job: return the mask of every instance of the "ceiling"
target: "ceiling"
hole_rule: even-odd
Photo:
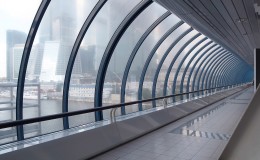
[[[260,4],[260,0],[154,0],[178,16],[193,27],[210,38],[224,47],[228,50],[238,55],[243,59],[249,64],[253,66],[253,57],[254,48],[260,48],[260,34],[259,30]]]

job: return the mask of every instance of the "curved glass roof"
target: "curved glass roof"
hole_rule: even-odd
[[[190,26],[158,4],[149,0],[61,0],[12,0],[6,1],[0,0],[0,18],[2,23],[0,29],[0,49],[1,53],[0,62],[0,121],[5,122],[53,114],[133,101],[140,100],[216,87],[231,85],[252,81],[252,68],[236,54],[230,52]],[[48,133],[109,118],[109,110],[102,112],[91,113],[33,124],[0,130],[0,144]],[[128,107],[122,106],[117,114],[122,115],[155,107],[160,106],[162,101],[154,101],[154,102],[135,105]],[[172,102],[186,98],[186,96],[181,96],[168,101]]]

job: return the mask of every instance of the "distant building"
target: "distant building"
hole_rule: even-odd
[[[85,98],[89,98],[93,99],[95,94],[95,84],[91,84],[77,85],[74,84],[70,85],[69,95],[71,99],[80,100],[80,99],[84,100]],[[111,84],[104,84],[103,94],[103,98],[109,98],[113,89]]]
[[[43,50],[43,46],[40,44],[36,44],[38,45],[34,45],[31,50],[29,61],[28,63],[26,76],[28,80],[38,81],[39,77],[41,73],[42,66]]]
[[[7,30],[6,35],[6,71],[7,69],[6,74],[7,74],[6,76],[8,81],[13,81],[14,77],[14,75],[17,76],[17,73],[14,73],[14,70],[16,71],[17,69],[13,69],[14,65],[17,67],[17,64],[14,64],[13,52],[13,47],[18,44],[25,44],[27,36],[26,33],[15,30]],[[23,48],[17,48],[16,52],[23,52]],[[15,61],[19,60],[16,58],[21,58],[21,55],[18,55],[21,53],[16,53],[18,57],[16,57]],[[20,65],[20,62],[19,63]]]
[[[13,69],[11,73],[12,73],[11,78],[12,76],[12,82],[14,79],[18,79],[19,70],[22,56],[24,47],[24,44],[16,44],[12,49],[12,64],[14,65],[10,66]]]
[[[25,77],[29,80],[36,80],[38,79],[41,72],[42,62],[43,48],[39,45],[37,45],[32,47],[30,56],[27,68],[26,74],[27,76]],[[12,80],[16,81],[18,78],[20,67],[22,57],[24,48],[24,44],[16,44],[12,49],[11,55],[12,59],[12,63],[13,65],[9,67],[13,69],[11,73],[12,73],[11,78],[12,76]]]

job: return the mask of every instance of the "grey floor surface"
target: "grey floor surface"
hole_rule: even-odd
[[[216,103],[188,116],[157,130],[139,138],[124,145],[118,147],[99,156],[92,159],[93,160],[153,160],[151,159],[160,160],[217,160],[222,152],[234,130],[246,109],[253,95],[253,89],[252,87],[235,95]]]

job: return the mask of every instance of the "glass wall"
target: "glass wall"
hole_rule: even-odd
[[[0,66],[1,64],[0,71],[0,123],[16,120],[16,94],[18,77],[21,60],[25,44],[32,22],[41,2],[40,0],[26,0],[22,1],[18,0],[0,0],[0,20],[1,18],[0,27]],[[0,144],[5,143],[16,140],[16,128],[7,128],[0,130]],[[32,115],[39,116],[37,102],[33,105],[28,102],[25,102],[24,105],[25,110],[31,110],[30,114]],[[35,126],[26,127],[26,134],[33,134],[38,132],[39,127],[34,125]],[[30,85],[29,87],[37,89],[37,86]],[[27,118],[31,116],[23,116]],[[36,48],[31,49],[36,51]]]
[[[163,96],[164,96],[164,84],[167,71],[168,68],[174,57],[174,54],[170,54],[170,51],[177,46],[180,41],[182,41],[185,32],[191,32],[187,30],[191,28],[186,24],[183,24],[174,31],[162,44],[158,49],[159,52],[158,55],[162,55],[162,58],[158,60],[158,64],[156,68],[156,71],[159,71],[159,73],[155,78],[154,76],[153,86],[156,85],[155,91],[156,95],[156,97]],[[157,104],[162,104],[161,100],[160,102],[159,100]]]
[[[194,57],[196,58],[191,59],[190,66],[189,64],[188,69],[185,75],[182,76],[185,76],[183,81],[181,81],[182,85],[187,87],[185,88],[187,89],[183,88],[183,92],[187,92],[191,91],[192,87],[191,88],[190,81],[192,84],[191,78],[195,77],[193,73],[196,68],[197,67],[202,63],[205,58],[206,57],[208,56],[210,52],[209,52],[213,47],[213,49],[217,47],[216,44],[211,41],[213,43],[209,44],[208,44],[202,47],[203,49]]]
[[[24,119],[33,118],[67,112],[94,108],[96,83],[97,77],[105,51],[113,41],[113,36],[119,33],[121,28],[126,28],[117,43],[107,65],[103,86],[102,101],[103,106],[153,98],[181,92],[191,91],[193,85],[195,90],[204,81],[204,87],[230,83],[238,83],[251,80],[243,77],[235,67],[228,67],[228,56],[237,57],[197,31],[161,6],[154,1],[142,10],[136,9],[144,2],[140,0],[111,0],[107,1],[89,0],[51,0],[46,9],[38,11],[40,5],[47,1],[33,0],[0,0],[0,49],[1,53],[0,62],[0,123],[16,120],[16,113],[17,85],[19,74],[25,67],[20,65],[22,57],[30,56],[22,61],[27,64],[25,80],[19,79],[20,87],[24,88],[23,97],[23,105],[21,111]],[[57,131],[84,124],[95,122],[95,113],[84,114],[62,119],[56,119],[48,121],[24,125],[24,130],[20,132],[26,138]],[[0,129],[0,144],[6,143],[17,140],[15,128]],[[160,106],[162,102],[157,100],[157,103],[148,102],[144,104],[138,104],[126,107],[125,114]],[[237,58],[237,62],[233,62],[235,66],[247,68],[243,71],[251,73],[252,68],[241,59]],[[209,67],[220,59],[224,61],[220,64],[222,68],[216,71],[216,75],[211,69],[218,66]],[[102,113],[105,120],[109,118],[110,110],[106,110]],[[33,43],[26,42],[31,26],[32,28],[29,38]],[[43,14],[43,18],[35,16],[37,12]],[[71,77],[69,83],[65,82],[65,77]],[[132,21],[124,24],[127,17]],[[31,48],[30,52],[26,52],[25,47]],[[72,74],[65,74],[72,68]],[[130,17],[135,12],[138,17]],[[120,108],[117,115],[121,115]],[[66,89],[66,83],[70,86]],[[65,98],[68,93],[69,99]]]
[[[199,51],[201,48],[201,47],[206,45],[211,40],[206,39],[206,37],[202,35],[201,36],[195,39],[192,43],[194,43],[195,44],[191,47],[187,46],[189,48],[185,48],[184,51],[187,50],[187,53],[185,54],[184,55],[180,61],[181,61],[179,65],[177,67],[177,71],[174,78],[175,78],[174,80],[173,93],[183,93],[183,89],[181,92],[181,81],[186,84],[185,80],[184,82],[183,80],[187,74],[186,70],[187,70],[192,67],[190,67],[189,62],[191,62],[195,60],[194,55],[195,57],[199,56]],[[186,85],[183,87],[186,88]]]
[[[88,0],[87,1],[77,0],[52,0],[45,13],[34,41],[32,50],[30,54],[26,76],[26,83],[35,84],[38,86],[34,87],[26,86],[24,93],[24,103],[34,103],[40,105],[33,110],[29,109],[24,109],[24,114],[26,118],[30,118],[39,116],[43,116],[62,112],[62,97],[64,78],[68,62],[71,52],[73,46],[82,25],[97,2],[97,0],[92,1]],[[42,122],[40,125],[40,132],[43,134],[63,129],[62,119],[52,120],[53,121]],[[76,59],[75,67],[78,73],[80,71],[80,59]],[[70,104],[70,108],[74,108],[81,105],[76,102]]]
[[[145,58],[144,54],[148,54],[148,48],[145,49],[142,47],[139,48],[138,53],[132,53],[139,40],[146,30],[159,18],[164,14],[167,10],[155,3],[153,3],[141,13],[129,27],[119,42],[116,48],[110,61],[105,79],[105,84],[111,84],[112,88],[112,92],[109,97],[107,95],[106,88],[104,88],[103,93],[103,102],[107,104],[117,104],[121,102],[120,99],[121,87],[123,79],[123,75],[125,70],[127,66],[128,61],[131,55],[135,54],[135,58],[139,56],[138,54],[143,54],[142,59],[134,59],[134,64],[130,66],[135,70],[134,75],[130,76],[135,77],[129,86],[129,84],[126,86],[131,88],[131,90],[136,91],[138,87],[138,82],[137,73],[138,67],[141,68],[140,64],[144,64]],[[132,93],[126,92],[125,101],[134,101],[138,98]],[[134,106],[126,106],[126,113],[133,112]],[[109,118],[109,114],[110,110],[104,111],[104,118]],[[150,40],[148,45],[143,43],[143,45],[152,46],[154,39],[147,39],[145,40]],[[138,65],[136,64],[135,60],[139,61]],[[132,84],[137,84],[135,85],[130,85]]]
[[[82,68],[81,72],[77,72],[77,62],[74,63],[73,71],[71,79],[70,88],[69,111],[86,109],[94,107],[94,99],[96,78],[97,74],[103,54],[109,41],[120,24],[123,20],[129,13],[141,0],[126,1],[128,0],[112,0],[106,2],[106,3],[99,12],[90,26],[84,37],[82,42],[76,59],[81,60]],[[71,126],[93,122],[95,121],[94,114],[90,113],[72,117],[70,119]],[[102,105],[108,105],[109,98],[112,97],[113,89],[115,90],[115,83],[104,83],[103,99],[105,100]],[[112,76],[115,77],[114,79],[118,78],[118,76],[115,72]],[[121,66],[112,66],[115,68],[119,69]],[[74,102],[75,98],[78,102]],[[74,103],[74,105],[70,105]]]
[[[212,58],[217,56],[219,54],[213,54],[216,53],[220,53],[218,52],[222,50],[220,48],[219,50],[217,46],[213,48],[208,51],[209,56],[203,56],[205,57],[201,59],[198,63],[198,67],[196,67],[196,68],[192,74],[193,74],[191,78],[191,79],[190,83],[192,87],[191,91],[195,91],[198,90],[198,82],[201,76],[201,74],[204,70],[206,65],[210,62],[211,59],[212,61]]]

